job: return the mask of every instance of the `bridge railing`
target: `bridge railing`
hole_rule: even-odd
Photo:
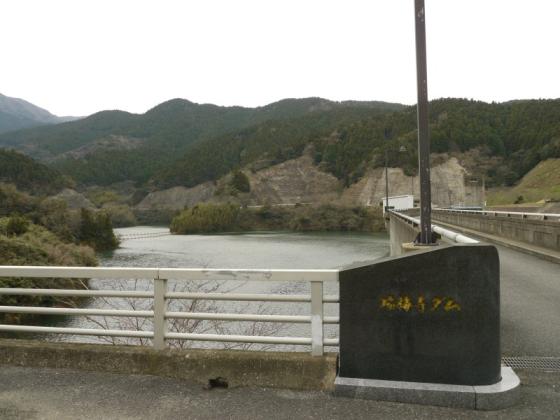
[[[159,237],[168,236],[172,234],[168,231],[165,232],[159,232],[137,233],[117,233],[116,235],[119,240],[144,239],[149,238],[155,238]]]
[[[323,355],[324,346],[338,346],[338,338],[324,338],[324,324],[339,324],[339,316],[324,316],[324,303],[339,303],[338,295],[324,295],[324,282],[338,282],[339,270],[297,270],[281,269],[269,270],[247,269],[151,268],[16,266],[0,266],[0,277],[29,278],[84,279],[105,279],[108,283],[133,279],[146,279],[153,284],[149,290],[118,290],[112,289],[92,290],[22,288],[0,288],[0,295],[42,296],[61,297],[60,296],[149,299],[154,302],[150,310],[139,310],[18,306],[0,306],[0,313],[47,315],[126,317],[139,318],[151,318],[153,322],[153,331],[116,329],[58,327],[0,324],[0,331],[13,332],[142,338],[152,340],[153,348],[160,349],[166,348],[166,340],[183,340],[290,345],[310,345],[312,355]],[[310,337],[292,337],[171,332],[166,326],[169,319],[185,319],[310,324]],[[168,309],[168,302],[172,299],[260,302],[301,302],[309,304],[309,315],[279,315],[174,311]],[[258,281],[307,282],[310,286],[310,294],[221,293],[196,293],[175,291],[168,287],[168,280],[180,281]]]
[[[446,229],[432,223],[432,231],[437,233],[446,239],[454,243],[467,244],[474,244],[479,243],[479,241],[448,229]],[[399,218],[416,227],[420,225],[420,219],[403,213],[403,212],[407,210],[397,211],[391,210],[390,213]]]
[[[560,214],[548,213],[522,212],[495,211],[487,210],[477,210],[455,209],[439,209],[435,208],[431,211],[438,212],[458,213],[463,214],[474,214],[488,216],[500,217],[513,218],[534,220],[551,221],[556,221],[560,222]]]

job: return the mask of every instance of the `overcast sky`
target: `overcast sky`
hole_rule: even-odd
[[[412,104],[416,102],[413,0],[201,0],[197,1],[177,0],[0,0],[0,93],[25,99],[60,115],[86,115],[104,109],[120,109],[140,113],[168,99],[179,97],[202,103],[253,106],[263,105],[283,98],[317,96],[335,100],[380,100]],[[426,0],[428,56],[428,84],[430,97],[465,97],[491,101],[502,101],[521,98],[560,98],[560,0]]]

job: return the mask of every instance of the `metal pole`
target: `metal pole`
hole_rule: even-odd
[[[389,209],[389,150],[387,150],[387,146],[386,142],[391,139],[392,132],[390,128],[385,128],[383,135],[385,139],[385,206],[384,215]]]
[[[384,214],[386,214],[389,209],[389,192],[388,169],[388,153],[387,144],[385,144],[385,195],[386,199],[385,203]],[[385,127],[384,133],[384,137],[385,141],[389,140],[391,137],[391,133],[390,129],[386,128]]]
[[[482,175],[482,206],[481,206],[483,210],[486,209],[486,199],[485,182],[485,175]]]
[[[388,173],[388,152],[389,151],[385,150],[385,194],[386,198],[385,205],[385,214],[388,210],[389,206],[389,200],[388,202],[389,196],[389,192]]]
[[[431,232],[431,196],[430,173],[430,147],[428,111],[427,73],[426,54],[425,8],[423,0],[415,0],[415,27],[416,49],[417,75],[417,86],[418,100],[417,109],[418,131],[419,170],[420,184],[420,223],[421,231],[420,244],[428,244],[432,243]]]

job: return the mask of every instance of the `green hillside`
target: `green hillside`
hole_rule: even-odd
[[[251,164],[255,170],[300,156],[306,146],[329,135],[339,127],[366,119],[373,115],[382,115],[387,112],[363,107],[349,107],[319,112],[295,118],[273,120],[199,143],[188,149],[184,156],[177,160],[173,164],[155,176],[156,182],[161,188],[176,185],[193,186],[202,182],[219,178],[233,169]]]
[[[38,125],[37,122],[31,119],[24,116],[19,116],[4,112],[0,110],[0,133],[7,132],[24,128],[28,127],[32,127]]]
[[[128,180],[163,188],[177,185],[192,186],[205,181],[215,180],[235,169],[247,166],[255,170],[300,156],[304,150],[312,150],[317,165],[350,185],[361,177],[367,169],[382,166],[387,149],[391,166],[400,166],[409,174],[416,173],[416,108],[380,102],[334,102],[319,98],[287,99],[259,108],[227,107],[194,103],[180,99],[168,101],[141,115],[117,111],[104,111],[81,120],[57,125],[24,130],[0,135],[0,143],[48,161],[51,166],[83,184],[107,185]],[[541,161],[560,157],[560,100],[533,100],[491,103],[461,99],[439,99],[430,103],[430,126],[433,153],[462,154],[476,149],[478,157],[468,165],[475,175],[484,175],[489,186],[512,186]],[[385,139],[386,128],[390,133],[390,140]]]
[[[560,100],[546,100],[524,101],[500,104],[488,104],[483,102],[455,99],[443,99],[430,102],[430,113],[431,149],[433,153],[460,153],[479,148],[483,157],[493,162],[486,165],[476,163],[471,169],[479,175],[485,175],[489,185],[512,185],[542,160],[560,156]],[[379,166],[384,165],[384,149],[389,149],[390,165],[403,167],[407,172],[415,172],[417,167],[416,110],[412,107],[404,111],[393,113],[387,117],[371,118],[339,129],[340,141],[324,140],[317,141],[322,153],[320,161],[332,172],[340,178],[355,179],[364,165]],[[394,139],[388,142],[383,140],[384,127],[390,128]],[[400,152],[403,146],[406,152]]]
[[[59,172],[28,157],[14,151],[0,149],[0,182],[10,184],[16,185],[18,189],[37,194],[45,195],[55,193],[68,185],[69,181]]]
[[[359,179],[368,167],[384,166],[385,149],[389,152],[390,165],[403,167],[406,173],[414,174],[417,166],[416,107],[409,107],[393,112],[374,112],[370,109],[348,108],[283,120],[275,120],[215,138],[190,148],[183,157],[157,175],[156,180],[161,187],[176,185],[191,186],[201,182],[215,179],[238,167],[251,164],[258,167],[264,164],[274,164],[300,155],[307,146],[313,146],[316,164],[344,181],[348,185]],[[479,175],[485,175],[489,185],[512,185],[543,159],[560,157],[560,100],[519,101],[500,104],[458,99],[442,99],[430,102],[430,122],[432,153],[459,153],[478,148],[485,164],[475,161],[471,168]],[[390,129],[390,141],[385,140],[385,129]]]
[[[183,155],[191,145],[271,120],[297,118],[303,115],[316,115],[336,109],[356,108],[363,109],[398,109],[401,105],[378,102],[342,103],[329,101],[319,98],[287,99],[259,108],[223,107],[207,104],[197,104],[181,99],[175,99],[161,104],[141,115],[132,114],[120,111],[104,111],[81,120],[52,126],[24,130],[0,135],[0,144],[17,149],[40,159],[51,161],[54,167],[70,175],[79,182],[90,184],[107,184],[127,180],[145,182],[156,173],[166,168],[179,156]],[[114,148],[106,146],[119,136],[128,140],[128,146],[123,148],[116,144]],[[96,147],[102,141],[105,147]]]
[[[525,203],[535,203],[544,200],[549,200],[560,201],[560,158],[548,159],[541,162],[521,179],[518,185],[511,188],[502,188],[491,192],[488,196],[488,205],[500,205],[516,203],[520,204]]]

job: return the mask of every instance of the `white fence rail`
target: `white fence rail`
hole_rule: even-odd
[[[443,228],[437,225],[431,224],[432,231],[438,233],[438,234],[452,242],[462,244],[476,244],[480,242],[467,236],[466,236],[448,229]],[[391,213],[400,218],[415,226],[419,226],[420,220],[417,218],[395,211],[390,211]]]
[[[0,324],[0,331],[119,337],[130,337],[151,339],[155,349],[166,348],[166,340],[191,340],[221,342],[302,345],[311,345],[312,355],[322,355],[325,345],[338,346],[338,338],[324,338],[324,324],[339,324],[339,316],[324,316],[324,303],[338,303],[338,296],[324,294],[324,282],[338,282],[339,270],[303,270],[213,269],[139,268],[0,266],[0,277],[30,278],[97,279],[115,280],[146,279],[153,282],[152,290],[93,290],[14,288],[0,288],[0,295],[43,296],[60,296],[124,298],[151,299],[153,303],[151,310],[139,310],[13,306],[0,306],[0,313],[34,314],[78,316],[98,316],[148,318],[153,319],[153,331],[144,331],[113,329],[56,327]],[[187,319],[310,324],[310,337],[290,337],[169,332],[167,325],[168,319]],[[223,301],[282,302],[298,302],[309,303],[309,315],[287,315],[187,312],[169,311],[168,304],[169,299],[193,299]],[[216,280],[306,282],[310,284],[311,293],[307,295],[298,294],[230,293],[198,293],[178,292],[168,289],[168,280],[183,281],[201,281]]]
[[[475,214],[487,216],[513,218],[535,220],[547,221],[547,220],[560,222],[560,214],[548,213],[522,212],[495,211],[483,210],[471,210],[449,209],[432,209],[432,211],[437,212],[459,213],[464,214]]]
[[[167,231],[168,232],[158,232],[136,233],[117,233],[116,237],[120,240],[130,240],[137,239],[154,238],[166,236],[170,236],[172,234],[171,233]]]

